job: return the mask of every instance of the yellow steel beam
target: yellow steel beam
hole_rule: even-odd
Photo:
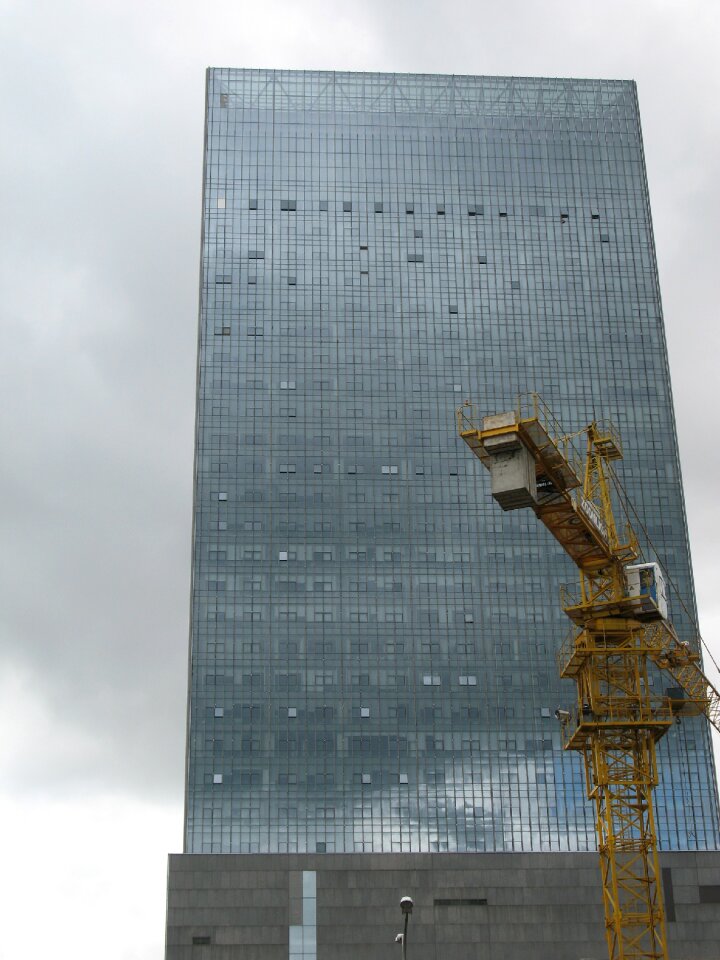
[[[610,960],[667,960],[665,922],[661,893],[656,834],[651,794],[657,780],[653,737],[649,731],[638,730],[630,740],[622,736],[614,737],[606,732],[593,738],[584,751],[588,779],[593,785],[605,915],[606,936]]]

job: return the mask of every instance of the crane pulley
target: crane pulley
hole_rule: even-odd
[[[623,457],[620,439],[612,425],[594,422],[576,434],[567,434],[537,394],[521,399],[516,410],[477,419],[470,403],[457,410],[459,435],[490,472],[492,495],[504,511],[531,508],[579,569],[579,590],[562,590],[563,608],[574,628],[557,656],[561,676],[577,682],[577,708],[573,711],[557,711],[563,723],[565,749],[583,753],[588,795],[595,802],[609,960],[668,960],[652,797],[658,779],[655,745],[680,715],[703,714],[720,731],[720,694],[702,671],[699,653],[679,638],[669,622],[665,579],[658,563],[641,563],[637,539],[629,523],[618,532],[611,496],[612,462]],[[651,663],[668,673],[676,684],[663,695],[653,693],[649,669]]]

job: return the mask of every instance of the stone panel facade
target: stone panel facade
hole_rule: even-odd
[[[400,960],[401,949],[394,939],[402,927],[400,897],[410,895],[415,904],[409,927],[407,950],[409,960],[599,960],[606,958],[598,861],[595,854],[492,854],[264,855],[174,855],[170,856],[166,960],[369,960]],[[672,960],[716,960],[720,955],[720,904],[715,896],[720,880],[720,852],[674,852],[661,855]],[[309,889],[316,892],[316,903],[303,897]]]

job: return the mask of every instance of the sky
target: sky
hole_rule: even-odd
[[[184,0],[0,0],[0,521],[0,822],[4,823],[0,893],[5,909],[0,959],[154,960],[163,956],[167,853],[181,851],[196,347],[205,67],[220,66],[636,79],[638,86],[702,633],[720,659],[720,506],[717,493],[720,456],[712,425],[718,406],[720,243],[719,5],[713,0],[504,0],[279,0],[190,3]]]

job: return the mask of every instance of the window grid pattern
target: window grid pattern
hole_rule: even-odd
[[[691,609],[694,599],[635,87],[632,83],[212,70],[208,74],[197,420],[186,842],[188,852],[587,850],[597,845],[580,759],[562,752],[553,708],[574,698],[573,686],[558,679],[553,655],[569,626],[558,601],[559,584],[573,579],[575,571],[531,515],[502,515],[489,496],[487,478],[455,436],[454,409],[468,396],[490,413],[508,408],[519,392],[539,391],[571,430],[601,411],[618,424],[628,452],[622,476]],[[707,732],[699,721],[675,727],[661,744],[662,783],[656,794],[659,833],[664,849],[718,847],[717,795]],[[682,635],[690,635],[676,604],[671,612]]]

